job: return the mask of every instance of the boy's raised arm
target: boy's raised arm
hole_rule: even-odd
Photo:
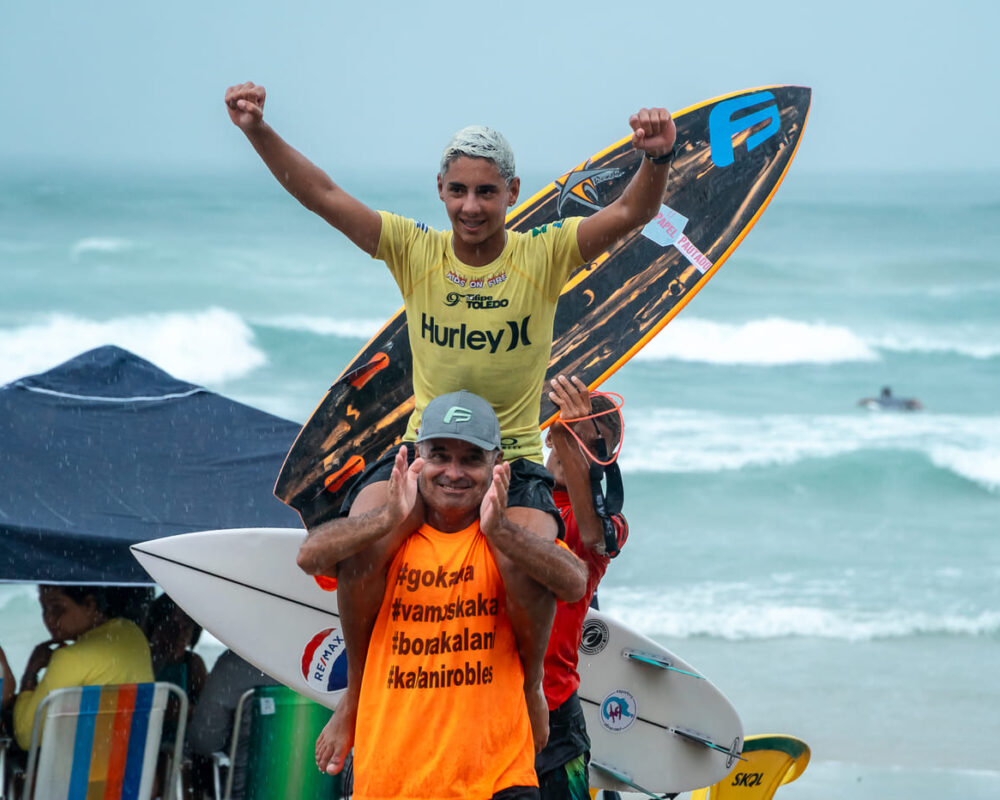
[[[264,87],[247,82],[227,88],[225,102],[231,121],[243,131],[268,168],[285,189],[307,208],[320,216],[343,233],[355,244],[370,255],[375,256],[381,232],[381,217],[373,210],[336,185],[327,174],[286,142],[263,120],[263,110],[266,94]]]
[[[587,261],[591,261],[629,232],[654,218],[661,206],[666,186],[670,164],[667,158],[673,150],[676,136],[675,123],[665,108],[643,109],[631,116],[629,121],[633,131],[633,146],[645,154],[640,167],[620,197],[612,203],[581,222],[577,230],[577,238],[582,257]]]

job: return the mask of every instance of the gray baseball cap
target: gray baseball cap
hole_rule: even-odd
[[[500,449],[501,438],[499,421],[491,405],[481,397],[466,390],[436,396],[424,409],[417,437],[417,442],[438,438],[459,439],[473,444],[487,451]]]

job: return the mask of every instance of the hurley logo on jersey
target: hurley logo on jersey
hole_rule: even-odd
[[[488,350],[491,355],[501,350],[511,351],[520,346],[530,346],[531,342],[528,335],[529,314],[520,320],[507,320],[505,326],[491,329],[478,329],[464,323],[459,326],[451,326],[436,323],[435,317],[421,313],[421,337],[438,346],[453,349]]]

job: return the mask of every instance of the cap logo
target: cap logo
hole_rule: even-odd
[[[472,419],[472,411],[457,405],[449,408],[443,418],[443,423],[445,424],[466,422]]]

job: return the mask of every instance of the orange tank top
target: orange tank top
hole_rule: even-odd
[[[389,566],[385,595],[373,630],[362,681],[355,745],[355,795],[356,800],[487,798],[510,786],[537,785],[531,729],[523,693],[523,669],[505,607],[503,583],[486,539],[477,523],[457,533],[443,533],[425,525],[408,537]]]

